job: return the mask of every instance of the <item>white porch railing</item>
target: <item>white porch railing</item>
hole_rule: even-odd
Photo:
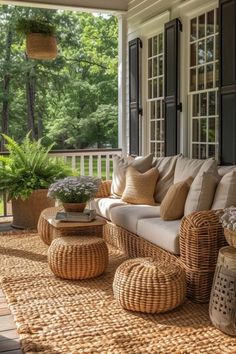
[[[117,155],[121,156],[123,150],[119,149],[105,149],[107,150],[99,149],[89,149],[87,150],[83,149],[81,150],[56,150],[51,152],[49,156],[59,159],[63,159],[64,162],[74,170],[75,170],[81,175],[85,175],[96,176],[103,179],[111,179],[113,170],[113,156]],[[5,217],[11,215],[11,207],[10,203],[7,203],[4,195],[0,194],[0,217]],[[6,153],[3,154],[6,155]]]

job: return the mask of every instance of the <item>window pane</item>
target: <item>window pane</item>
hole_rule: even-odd
[[[198,90],[203,90],[204,88],[204,66],[202,66],[198,68]]]
[[[199,158],[199,145],[197,144],[193,144],[192,147],[192,157],[195,158]]]
[[[205,36],[205,14],[204,14],[198,17],[198,38],[206,37]]]
[[[151,135],[150,133],[151,137],[151,140],[155,140],[155,121],[151,121]]]
[[[200,95],[200,115],[202,116],[206,116],[207,114],[207,93],[203,93],[201,94]]]
[[[206,80],[207,88],[213,88],[213,64],[209,64],[208,66],[207,64],[206,70],[207,68],[206,76]]]
[[[190,41],[193,41],[197,39],[197,34],[196,30],[197,26],[197,19],[195,18],[193,19],[192,19],[190,24],[191,28],[190,33]]]
[[[156,140],[162,140],[160,139],[161,133],[161,123],[159,119],[157,122],[156,120]]]
[[[153,77],[157,76],[157,59],[156,56],[153,60]]]
[[[215,32],[217,33],[219,30],[219,10],[217,7],[216,12],[216,25]]]
[[[153,98],[157,98],[157,79],[154,79],[153,82]]]
[[[157,55],[157,37],[156,35],[153,39],[153,56]]]
[[[214,10],[213,10],[207,13],[207,35],[210,35],[214,33]]]
[[[217,34],[215,37],[215,60],[218,60],[219,58],[219,37]]]
[[[149,80],[148,83],[148,97],[149,99],[152,98],[152,80]]]
[[[163,95],[163,79],[161,76],[159,79],[159,97],[162,97]]]
[[[206,142],[207,140],[207,119],[203,118],[201,119],[200,120],[200,141],[202,142]]]
[[[161,57],[158,57],[158,75],[163,75],[163,56],[159,56]]]
[[[156,101],[156,118],[161,118],[161,114],[160,109],[161,108],[160,105],[160,101]]]
[[[200,147],[200,157],[198,158],[202,159],[206,159],[207,157],[207,145],[205,145],[201,144]]]
[[[150,119],[155,119],[155,102],[150,102]]]
[[[205,41],[199,41],[198,44],[198,64],[202,64],[205,63]]]
[[[209,145],[208,148],[208,157],[214,157],[218,158],[216,155],[216,146],[214,145]]]
[[[196,69],[191,69],[190,72],[190,91],[196,91]]]
[[[151,37],[148,41],[148,57],[151,57],[152,55],[152,39]]]
[[[152,76],[152,59],[149,59],[148,62],[148,78],[151,78]]]
[[[215,140],[216,134],[215,135],[216,130],[216,126],[215,122],[216,124],[215,118],[209,118],[209,122],[208,125],[209,123],[208,136],[208,141],[211,142],[215,142],[216,138]]]
[[[195,95],[193,95],[193,110],[192,114],[194,118],[195,117],[199,116],[199,95],[197,94]]]
[[[211,116],[216,114],[216,93],[214,92],[209,92],[209,115]]]
[[[150,152],[154,154],[155,156],[155,143],[151,143],[150,146]]]
[[[213,36],[209,38],[207,38],[206,47],[206,61],[213,61],[214,59],[214,38]]]
[[[159,54],[163,53],[163,34],[161,33],[158,38],[159,49],[158,52]]]
[[[199,140],[199,119],[193,119],[192,132],[192,141],[194,142],[198,142]]]
[[[190,65],[191,67],[196,65],[196,43],[192,43],[194,44],[191,44],[190,49]]]

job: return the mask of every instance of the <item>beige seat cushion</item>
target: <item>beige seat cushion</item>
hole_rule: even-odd
[[[138,220],[137,230],[137,234],[141,237],[149,241],[165,250],[174,254],[179,255],[180,251],[179,246],[179,234],[178,236],[181,220],[167,221],[162,220],[164,219],[158,218],[154,218],[142,219]]]
[[[137,224],[139,219],[158,217],[160,216],[160,206],[138,205],[129,205],[125,205],[116,207],[111,209],[110,215],[111,217],[111,221],[115,224],[122,227],[127,230],[135,234],[137,234]]]
[[[177,160],[181,155],[175,155],[177,156],[163,157],[157,158],[155,165],[157,168],[159,172],[159,177],[156,185],[154,197],[157,203],[161,203],[165,196],[165,195],[170,187],[173,183],[174,179],[174,173]]]
[[[90,207],[95,210],[97,214],[109,220],[111,219],[110,216],[111,209],[115,207],[123,205],[128,205],[119,198],[114,198],[110,197],[108,198],[95,198],[91,203]]]
[[[174,176],[174,184],[185,180],[190,177],[196,177],[201,168],[203,167],[202,171],[209,172],[215,174],[217,170],[217,165],[216,161],[212,158],[206,160],[194,159],[186,158],[182,156],[177,161]]]
[[[146,172],[148,170],[152,167],[153,158],[153,154],[150,154],[144,157],[138,157],[134,159],[130,157],[128,158],[122,158],[118,156],[114,156],[113,159],[113,172],[111,189],[111,193],[118,196],[121,196],[124,191],[125,187],[126,177],[126,173],[128,166],[132,166],[137,170],[142,173]]]
[[[159,174],[159,173],[156,167],[153,168],[144,173],[141,173],[134,168],[135,167],[130,166],[127,170],[126,175],[126,184],[125,189],[122,195],[122,201],[133,204],[142,204],[153,205],[155,204],[154,195],[154,191],[155,187]]]
[[[160,215],[163,220],[176,220],[182,218],[184,214],[185,203],[187,198],[190,186],[193,180],[192,176],[185,181],[176,183],[170,187],[161,204],[160,209]]]
[[[218,185],[215,194],[213,202],[211,209],[215,210],[225,208],[232,206],[236,206],[236,170],[232,170],[232,171],[224,175],[223,176]]]
[[[218,182],[218,178],[214,175],[210,173],[206,172],[199,173],[195,178],[191,186],[186,200],[184,214],[186,216],[195,211],[208,210],[210,209],[212,204],[215,192]]]

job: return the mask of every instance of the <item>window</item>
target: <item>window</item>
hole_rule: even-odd
[[[198,158],[204,159],[210,157],[214,157],[218,160],[218,124],[219,126],[218,103],[219,71],[218,64],[218,8],[195,17],[190,20],[189,57],[189,77],[188,100],[190,109],[191,131],[191,157]]]
[[[164,49],[163,32],[148,39],[148,56],[147,60],[148,64],[148,76],[147,80],[148,88],[147,111],[148,117],[150,138],[149,141],[149,151],[158,157],[164,155]]]

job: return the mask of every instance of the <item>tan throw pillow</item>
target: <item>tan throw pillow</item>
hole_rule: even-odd
[[[171,186],[168,191],[160,206],[160,215],[163,220],[177,220],[183,217],[186,199],[187,198],[190,186],[193,180],[191,177],[186,180],[187,181],[179,182]]]
[[[175,168],[177,160],[181,155],[175,155],[177,156],[163,157],[157,158],[155,166],[156,166],[159,172],[159,178],[156,185],[155,192],[154,196],[157,203],[161,203],[171,185],[173,185],[174,175]]]
[[[223,176],[218,185],[216,190],[215,195],[211,209],[215,210],[219,209],[228,208],[226,207],[236,206],[236,171],[234,170]]]
[[[133,204],[142,204],[153,205],[155,204],[154,195],[154,191],[157,179],[158,179],[159,173],[156,167],[153,168],[144,173],[141,173],[131,166],[132,167],[128,167],[126,175],[126,186],[124,191],[122,195],[122,201]]]
[[[206,171],[210,172],[214,174],[215,172],[211,171],[212,166],[216,172],[217,170],[217,165],[216,161],[212,158],[205,160],[186,158],[182,156],[177,161],[174,176],[174,184],[185,180],[190,177],[196,177],[201,168],[203,167],[203,170]]]
[[[128,166],[132,166],[137,170],[142,173],[147,171],[148,170],[152,167],[153,155],[154,154],[150,154],[144,157],[138,157],[134,159],[129,157],[130,158],[122,158],[118,156],[114,156],[113,159],[113,173],[112,180],[111,193],[118,196],[121,196],[125,189],[126,173]]]
[[[184,214],[186,216],[193,212],[198,211],[205,210],[209,210],[211,207],[215,192],[218,181],[218,178],[212,174],[207,172],[202,172],[197,175],[194,180],[191,186],[186,200]]]

